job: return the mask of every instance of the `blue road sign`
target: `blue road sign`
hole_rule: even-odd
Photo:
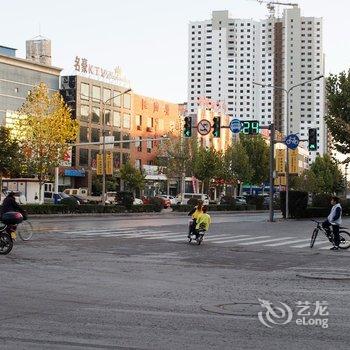
[[[298,136],[295,134],[291,134],[287,136],[285,140],[285,143],[288,148],[294,150],[298,147],[300,141]]]
[[[229,127],[233,134],[234,133],[239,133],[241,129],[242,125],[241,126],[241,121],[238,119],[233,119],[230,123]]]

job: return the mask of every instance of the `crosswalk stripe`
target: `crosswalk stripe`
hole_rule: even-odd
[[[156,239],[165,239],[174,237],[187,237],[182,233],[184,232],[179,232],[177,233],[171,233],[160,235],[154,235],[147,237],[144,238],[147,239],[151,239],[149,240]]]
[[[271,244],[267,244],[264,246],[272,247],[284,245],[296,243],[305,242],[309,241],[310,240],[302,239],[298,239],[294,240],[291,240],[283,242],[280,242]]]
[[[58,233],[69,234],[78,234],[90,232],[102,233],[109,232],[119,232],[123,233],[128,232],[133,232],[137,229],[135,228],[119,229],[111,228],[109,229],[90,229],[84,230],[68,231],[70,230],[62,231],[58,231]]]
[[[232,235],[230,234],[216,234],[212,235],[209,235],[208,238],[205,234],[205,241],[212,241],[218,239],[226,239],[230,237],[232,237]]]
[[[307,240],[307,243],[298,245],[294,245],[290,247],[294,248],[301,248],[310,247],[310,240]],[[318,241],[320,242],[315,242],[314,247],[317,246],[319,246],[325,244],[329,244],[329,242],[327,241]]]
[[[243,243],[239,243],[242,245],[246,245],[259,244],[271,242],[284,240],[289,239],[294,237],[285,237],[283,238],[278,238],[270,239],[259,241],[249,242],[245,243],[245,242]]]
[[[123,234],[124,238],[144,238],[150,236],[152,236],[158,233],[162,234],[169,233],[171,232],[169,231],[157,231],[145,230],[144,232],[140,231],[135,232],[137,233],[127,234]]]
[[[214,242],[213,240],[213,243],[220,243],[218,244],[225,243],[234,242],[238,242],[257,239],[262,238],[267,238],[272,237],[268,235],[266,236],[261,236],[246,238],[237,239],[233,239],[221,241],[216,241]]]
[[[107,231],[103,232],[99,231],[85,231],[85,233],[81,233],[77,234],[74,235],[87,236],[96,236],[103,235],[114,234],[118,234],[119,236],[128,235],[136,232],[135,231],[135,230],[130,231],[126,231],[120,232],[113,230],[115,231]],[[145,230],[144,232],[146,232]]]

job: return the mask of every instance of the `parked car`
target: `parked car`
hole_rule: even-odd
[[[244,196],[236,196],[235,198],[237,199],[239,203],[243,204],[247,204],[246,199]]]
[[[117,192],[106,192],[106,199],[105,203],[108,204],[115,204],[117,200],[116,201]]]
[[[142,198],[143,204],[151,204],[152,202],[152,198],[157,198],[161,200],[162,204],[165,209],[170,207],[171,205],[170,200],[159,196],[153,197],[147,196],[143,196]]]
[[[202,200],[204,205],[209,205],[209,198],[207,194],[193,193],[184,193],[182,194],[178,194],[176,197],[176,204],[181,204],[186,205],[188,201],[190,198],[194,198],[200,200]]]
[[[171,206],[171,202],[170,199],[159,196],[156,196],[156,197],[161,199],[162,201],[163,206],[165,209],[170,207]]]
[[[70,197],[75,198],[79,203],[80,204],[87,204],[88,202],[87,198],[77,195],[70,195]]]
[[[142,205],[143,204],[143,200],[138,198],[134,198],[133,205]]]
[[[171,205],[176,205],[177,203],[176,197],[169,195],[160,195],[158,196],[169,200]]]
[[[75,200],[76,202],[76,204],[80,204],[80,202],[78,199],[74,198],[63,192],[58,192],[57,196],[58,198],[57,202],[60,203],[61,203],[62,199],[63,199],[67,200],[67,198],[71,198]],[[44,203],[51,204],[55,203],[54,202],[54,193],[52,192],[44,192]]]

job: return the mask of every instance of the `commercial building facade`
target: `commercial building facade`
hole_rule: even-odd
[[[197,113],[198,101],[204,97],[225,103],[228,115],[243,120],[258,120],[263,127],[274,121],[278,130],[286,134],[287,129],[286,118],[287,110],[286,95],[283,90],[270,87],[262,87],[252,83],[256,82],[266,85],[273,85],[288,89],[292,86],[317,77],[324,73],[324,58],[322,42],[322,18],[302,17],[298,6],[285,9],[281,18],[273,16],[260,21],[231,18],[228,11],[214,11],[210,20],[189,23],[188,78],[188,113]],[[289,133],[298,133],[302,139],[307,138],[309,128],[317,128],[318,132],[319,146],[317,152],[310,152],[309,156],[311,160],[318,154],[324,154],[327,149],[326,135],[324,119],[324,80],[321,79],[294,89],[290,95],[289,126]]]
[[[46,84],[50,91],[59,91],[59,77],[62,69],[55,67],[42,64],[29,60],[16,57],[16,49],[0,46],[0,125],[6,124],[6,118],[10,118],[23,104],[29,92],[35,86],[42,82]]]

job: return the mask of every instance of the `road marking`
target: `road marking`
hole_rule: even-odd
[[[149,237],[143,237],[141,238],[148,239],[165,239],[170,238],[174,236],[174,238],[177,237],[184,237],[182,238],[188,237],[181,232],[179,233],[171,233],[160,235],[153,235]]]
[[[72,231],[68,230],[63,231],[59,231],[59,233],[68,234],[77,234],[91,232],[99,233],[114,232],[119,232],[123,233],[128,232],[135,232],[136,228],[128,228],[122,229],[110,228],[108,229],[89,229]]]
[[[114,230],[112,231],[107,231],[103,232],[99,231],[84,231],[87,233],[83,233],[75,234],[73,235],[82,236],[91,236],[96,235],[94,236],[104,235],[113,234],[117,234],[120,236],[129,235],[136,232],[135,231],[135,230],[130,231],[126,231],[120,232]]]
[[[293,248],[301,248],[310,247],[310,240],[308,240],[308,243],[298,245],[290,246]],[[317,242],[313,245],[316,246],[317,246],[325,244],[329,244],[329,242],[327,241],[323,241],[321,242]]]
[[[158,233],[161,234],[171,233],[169,232],[171,231],[165,231],[167,230],[161,231],[156,231],[147,230],[143,231],[136,231],[141,233],[124,234],[126,235],[123,234],[124,238],[142,238],[150,236],[153,236]]]
[[[292,240],[284,242],[282,242],[271,244],[267,244],[264,246],[273,247],[283,245],[297,243],[303,242],[307,242],[310,240],[304,239],[299,239],[295,240]]]
[[[244,241],[257,239],[264,238],[268,238],[272,236],[267,235],[269,236],[261,236],[246,238],[237,239],[233,239],[221,241],[212,242],[214,243],[218,243],[221,244],[221,243],[238,242]]]
[[[246,245],[259,244],[271,242],[275,241],[279,241],[289,239],[294,237],[286,237],[282,238],[268,239],[267,240],[259,241],[258,241],[243,243],[239,243],[242,245]]]
[[[225,239],[232,237],[233,237],[233,235],[231,234],[218,234],[214,236],[209,236],[207,239],[205,235],[205,241],[212,241],[216,240]],[[249,235],[242,235],[238,236],[234,236],[236,238],[241,237],[246,237]]]

